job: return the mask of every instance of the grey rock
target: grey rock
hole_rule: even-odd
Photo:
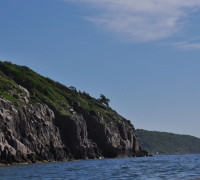
[[[45,105],[37,104],[34,108],[34,106],[25,107],[21,110],[17,110],[10,102],[4,99],[0,98],[0,158],[0,162],[4,162],[8,163],[15,162],[22,162],[31,161],[33,162],[41,160],[62,160],[66,158],[66,154],[64,150],[64,146],[61,140],[58,128],[53,125],[53,121],[55,118],[53,111],[48,108],[49,107]]]
[[[68,115],[60,115],[54,106],[52,111],[47,105],[41,104],[32,105],[28,104],[22,107],[13,104],[6,99],[0,98],[0,163],[26,162],[47,161],[70,159],[88,159],[103,157],[111,158],[118,157],[122,157],[145,156],[149,154],[146,151],[142,150],[139,144],[134,127],[124,118],[114,113],[110,113],[110,120],[99,113],[89,112],[81,108],[80,104],[75,103],[69,110],[70,114]]]

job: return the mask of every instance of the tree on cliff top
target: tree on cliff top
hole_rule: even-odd
[[[103,94],[100,94],[100,98],[98,99],[101,103],[106,105],[108,108],[109,106],[110,99],[106,98]]]

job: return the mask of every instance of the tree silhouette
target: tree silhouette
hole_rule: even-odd
[[[102,94],[100,94],[100,98],[98,99],[101,103],[107,105],[105,106],[109,107],[109,104],[108,104],[110,101],[111,100],[107,98]]]

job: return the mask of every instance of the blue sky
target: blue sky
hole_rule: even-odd
[[[200,0],[194,0],[115,0],[18,0],[0,0],[0,60],[9,61],[21,65],[26,65],[42,75],[49,77],[68,86],[74,86],[78,89],[87,92],[94,97],[98,98],[101,93],[111,99],[110,106],[132,122],[136,128],[171,132],[183,134],[188,134],[200,137],[200,85],[199,81],[200,73],[200,26],[199,22],[200,14]]]

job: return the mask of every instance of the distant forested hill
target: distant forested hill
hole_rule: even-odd
[[[200,140],[199,138],[187,135],[181,135],[170,133],[164,132],[150,131],[139,129],[137,129],[137,133],[141,146],[145,149],[150,153],[152,154],[156,154],[157,152],[160,154],[177,154],[196,153],[200,153]]]

